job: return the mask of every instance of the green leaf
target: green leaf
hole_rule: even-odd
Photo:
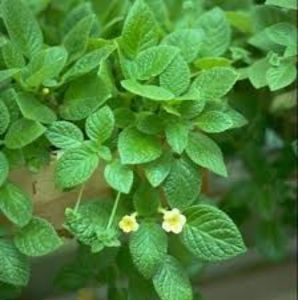
[[[23,147],[31,143],[37,139],[42,135],[43,135],[46,130],[46,128],[38,122],[35,121],[22,118],[12,124],[9,128],[4,141],[7,148],[14,149],[18,149]]]
[[[13,68],[14,69],[0,70],[0,82],[4,81],[11,78],[12,77],[20,71],[19,69]]]
[[[159,34],[158,33],[158,26],[153,14],[151,10],[143,0],[137,0],[131,8],[127,17],[124,24],[122,32],[121,41],[120,45],[124,52],[127,57],[133,58],[141,51],[156,45],[158,41]]]
[[[8,68],[21,68],[25,66],[25,60],[21,51],[20,50],[12,41],[8,40],[7,41],[6,43],[1,49],[3,57],[5,63]]]
[[[96,153],[92,152],[86,145],[80,146],[82,147],[67,150],[58,161],[55,172],[55,179],[58,186],[62,188],[71,188],[76,186],[85,182],[90,178],[97,167],[99,162],[99,159]]]
[[[197,58],[199,52],[202,45],[203,45],[203,41],[205,36],[203,30],[199,29],[181,29],[171,33],[164,38],[163,43],[169,45],[177,47],[181,50],[181,54],[185,60],[189,63],[190,63]]]
[[[28,258],[19,252],[18,250],[11,241],[0,239],[0,282],[11,284],[17,286],[25,286],[28,284],[30,275],[30,266]]]
[[[187,159],[181,158],[172,162],[172,167],[168,176],[162,186],[167,200],[170,206],[173,208],[183,209],[192,205],[197,198],[200,192],[201,188],[201,177],[195,165]]]
[[[204,57],[196,60],[195,60],[194,64],[197,68],[202,69],[210,69],[216,67],[230,67],[232,63],[232,61],[224,57]]]
[[[197,132],[197,133],[190,135],[188,146],[186,148],[186,152],[189,157],[193,161],[198,165],[208,169],[219,175],[226,177],[227,176],[227,172],[222,153],[220,149],[216,143],[211,139],[205,135],[201,133]]]
[[[235,110],[231,108],[229,108],[226,112],[225,110],[225,114],[228,115],[232,122],[232,127],[231,125],[230,129],[235,128],[239,128],[244,126],[247,125],[248,121],[247,120],[242,114]]]
[[[154,113],[145,112],[141,112],[137,114],[136,126],[138,130],[147,134],[156,135],[160,133],[161,133],[164,128],[163,120],[162,117]]]
[[[37,87],[41,85],[44,81],[52,79],[59,75],[66,63],[68,54],[64,47],[57,46],[55,47],[50,47],[44,50],[42,50],[35,54],[29,63],[24,70],[22,75],[24,79],[25,84],[26,84],[30,87]]]
[[[146,177],[150,183],[153,187],[158,187],[166,178],[170,172],[172,164],[172,156],[166,153],[161,156],[161,157],[154,161],[144,165],[144,169]]]
[[[27,224],[30,220],[32,216],[32,211],[33,209],[31,200],[27,194],[23,192],[20,188],[15,185],[11,183],[5,183],[0,189],[0,209],[4,214],[7,218],[17,225],[22,227]]]
[[[266,31],[270,39],[275,43],[284,46],[288,46],[293,45],[291,46],[295,47],[297,36],[297,28],[291,24],[287,23],[278,23],[266,28]]]
[[[112,159],[112,153],[109,147],[102,145],[98,145],[97,148],[97,152],[98,156],[106,161],[111,161]]]
[[[43,104],[38,100],[35,98],[33,94],[26,93],[16,94],[15,99],[24,118],[39,122],[46,124],[50,124],[56,121],[57,117],[54,111],[47,106]]]
[[[24,3],[24,1],[18,0],[10,1],[12,0],[4,0],[1,4],[1,15],[13,43],[28,57],[32,57],[42,48],[43,44],[43,38],[42,33],[38,24],[35,18],[30,10]]]
[[[159,190],[157,189],[152,188],[147,182],[141,182],[143,183],[139,184],[137,189],[133,196],[133,202],[136,212],[141,216],[155,216],[158,211],[158,209],[160,205],[160,197]]]
[[[217,133],[225,131],[229,129],[233,126],[233,122],[229,115],[224,112],[218,111],[207,111],[203,113],[196,119],[196,125],[201,129],[206,132],[211,133]]]
[[[173,118],[169,120],[168,119],[166,126],[165,131],[167,143],[170,145],[173,151],[179,154],[182,154],[186,147],[188,143],[188,139],[189,131],[190,130],[189,125],[177,118]]]
[[[120,133],[118,143],[118,147],[120,155],[121,161],[124,164],[140,164],[152,161],[160,157],[162,153],[161,144],[157,138],[149,135],[144,134],[133,128],[127,128]]]
[[[9,125],[10,121],[10,116],[9,111],[5,103],[1,100],[0,101],[0,135],[4,134],[6,131]]]
[[[105,83],[99,78],[96,75],[90,74],[73,81],[72,82],[66,92],[64,102],[60,107],[60,114],[64,119],[73,121],[85,119],[87,117],[96,110],[108,100],[111,96],[110,92],[107,87]]]
[[[7,158],[3,152],[0,152],[0,188],[6,180],[8,176],[9,172],[9,163],[7,159]]]
[[[297,10],[297,4],[296,0],[266,0],[265,4],[268,5],[272,5],[277,6],[282,8],[293,9]]]
[[[103,143],[108,140],[111,136],[113,132],[115,121],[115,119],[112,111],[109,106],[104,106],[104,107],[100,109],[94,113],[89,116],[86,121],[86,132],[89,138],[99,143]]]
[[[167,250],[167,237],[165,233],[159,225],[154,223],[142,223],[137,231],[132,234],[129,241],[129,247],[133,262],[139,271],[143,275],[147,278],[151,278],[155,273],[166,256]]]
[[[79,77],[88,73],[97,67],[103,61],[115,50],[115,46],[111,45],[112,46],[108,46],[98,49],[96,49],[86,54],[76,61],[73,66],[71,66],[63,76],[62,79],[63,82],[67,82],[77,77]]]
[[[153,85],[143,85],[133,80],[125,80],[121,81],[122,88],[123,87],[128,91],[132,93],[152,100],[161,101],[168,101],[174,99],[175,96],[169,91],[162,87],[157,86]]]
[[[231,29],[228,21],[223,10],[218,7],[215,7],[202,15],[197,22],[196,27],[202,29],[205,33],[204,45],[202,47],[200,51],[200,56],[213,56],[215,57],[223,55],[227,51],[231,41]]]
[[[76,148],[81,146],[84,140],[84,137],[82,132],[79,127],[78,127],[74,124],[70,122],[64,121],[56,121],[49,127],[45,134],[48,139],[51,143],[53,145],[59,148],[65,149],[72,148]]]
[[[147,49],[139,53],[135,61],[136,67],[136,78],[140,80],[149,80],[150,78],[155,77],[162,73],[173,60],[178,53],[179,52],[178,48],[170,46],[156,46]]]
[[[88,15],[75,24],[73,28],[66,35],[63,40],[63,45],[66,49],[69,55],[68,61],[71,62],[75,61],[77,59],[84,53],[87,48],[88,41],[91,30],[94,23],[94,15]]]
[[[175,258],[170,256],[166,256],[153,278],[153,283],[156,290],[161,300],[192,300],[193,298],[192,288],[189,280],[182,267],[179,263]]]
[[[283,88],[288,86],[289,85],[294,82],[297,76],[297,70],[295,65],[290,62],[285,62],[283,63],[282,63],[278,66],[273,66],[269,68],[266,74],[266,80],[271,91],[275,91]]]
[[[181,239],[190,252],[203,261],[209,261],[214,262],[229,259],[237,255],[242,254],[247,250],[244,244],[240,233],[236,226],[233,222],[224,212],[213,206],[207,205],[199,205],[188,209],[184,213],[187,219],[187,222],[182,233]]]
[[[257,61],[248,68],[248,76],[250,81],[253,86],[257,89],[267,86],[266,74],[269,69],[271,66],[266,58],[262,59]]]
[[[127,194],[130,192],[133,182],[134,175],[132,170],[128,167],[122,164],[117,160],[107,165],[104,172],[104,176],[108,184],[114,189],[122,193]]]
[[[16,97],[17,95],[14,89],[12,88],[8,88],[10,89],[7,89],[1,93],[1,101],[4,103],[8,110],[10,117],[10,123],[15,121],[19,119],[20,117],[20,111],[18,106],[16,102]],[[0,114],[1,116],[1,112]]]
[[[46,255],[58,249],[62,244],[62,242],[56,232],[53,226],[44,219],[34,217],[26,226],[19,230],[14,238],[14,242],[19,251],[28,256],[32,256],[33,257]]]
[[[222,97],[228,93],[232,88],[236,82],[239,76],[233,69],[221,67],[209,69],[201,72],[194,81],[193,86],[199,90],[201,98],[208,101],[211,100],[215,100]]]
[[[190,82],[190,77],[191,73],[186,61],[185,60],[182,56],[181,54],[178,54],[172,62],[161,75],[160,78],[160,86],[172,92],[175,96],[179,96],[187,90],[189,86]]]

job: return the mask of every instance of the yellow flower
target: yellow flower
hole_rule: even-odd
[[[186,222],[186,217],[176,208],[173,209],[169,211],[164,211],[163,214],[164,214],[163,219],[162,228],[167,232],[172,232],[176,234],[177,234],[181,233]]]
[[[131,214],[133,215],[127,215],[123,217],[119,223],[119,226],[122,231],[126,233],[134,232],[138,230],[139,226],[136,219],[136,214]]]

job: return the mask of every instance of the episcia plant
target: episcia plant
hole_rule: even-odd
[[[109,299],[141,299],[184,300],[193,299],[193,291],[181,253],[187,253],[201,263],[218,262],[244,253],[246,249],[239,230],[230,217],[204,196],[204,188],[209,171],[225,178],[228,174],[222,152],[215,139],[220,133],[245,126],[247,122],[244,116],[229,105],[227,96],[239,80],[249,79],[256,88],[268,85],[273,91],[291,84],[296,76],[293,59],[295,48],[289,35],[294,34],[291,25],[279,25],[264,31],[279,50],[255,62],[244,48],[236,47],[230,49],[232,35],[231,25],[242,28],[238,15],[228,14],[219,7],[211,7],[200,1],[81,1],[36,1],[2,0],[0,8],[1,23],[0,118],[0,203],[1,221],[6,220],[0,228],[0,290],[10,291],[12,287],[20,288],[28,284],[30,273],[29,258],[48,254],[58,249],[71,238],[78,242],[80,249],[75,262],[65,267],[58,275],[58,284],[76,289],[103,281],[108,285]],[[9,171],[24,166],[37,173],[50,162],[56,164],[52,178],[58,189],[66,193],[75,188],[79,188],[76,205],[66,208],[64,226],[68,233],[66,238],[49,221],[34,214],[34,204],[25,191],[13,181]],[[88,201],[84,196],[90,179],[98,170],[111,190],[110,197],[100,196]],[[258,48],[264,40],[256,37],[252,45]],[[123,284],[123,274],[127,283],[124,288],[118,289],[119,280]],[[266,75],[257,67],[266,64]],[[278,6],[282,1],[272,0],[270,4]],[[223,57],[229,49],[232,57]]]

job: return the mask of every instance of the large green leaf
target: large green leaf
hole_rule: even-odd
[[[133,128],[127,128],[120,133],[118,143],[118,147],[120,155],[121,161],[124,164],[140,164],[152,161],[160,157],[162,153],[161,144],[157,138],[149,135],[144,134]]]
[[[23,147],[31,143],[40,137],[46,130],[46,128],[38,122],[34,121],[23,118],[15,122],[10,126],[8,131],[5,137],[5,141],[4,141],[7,148],[14,149],[18,149]]]
[[[37,217],[34,217],[26,226],[19,230],[14,238],[15,244],[19,251],[28,256],[42,256],[54,251],[62,245],[62,241],[61,241],[52,225],[45,220]]]
[[[200,92],[200,97],[205,100],[215,100],[222,97],[228,93],[232,88],[236,82],[239,76],[237,72],[230,68],[220,67],[216,67],[218,68],[214,68],[202,71],[197,77],[192,85]]]
[[[43,38],[42,33],[38,24],[35,18],[28,7],[24,3],[24,1],[20,0],[3,0],[1,4],[1,15],[3,19],[8,32],[12,40],[21,50],[27,57],[32,57],[42,48],[43,44]]]
[[[190,252],[203,261],[219,261],[231,258],[237,255],[244,253],[246,249],[239,231],[235,224],[233,222],[225,213],[213,206],[207,205],[199,205],[188,209],[184,213],[187,219],[187,222],[182,233],[181,239]]]
[[[291,46],[291,44],[294,48],[296,46],[297,32],[297,28],[293,25],[289,23],[279,23],[271,26],[266,29],[266,31],[270,39],[275,43],[284,46]]]
[[[55,172],[55,179],[58,186],[62,188],[71,188],[83,183],[89,179],[98,166],[99,160],[98,156],[85,145],[80,147],[67,150],[58,161]]]
[[[201,177],[196,167],[192,162],[187,159],[180,158],[182,159],[176,159],[173,163],[169,174],[162,186],[167,200],[169,204],[172,208],[176,208],[183,209],[192,205],[197,198],[200,192],[201,188]]]
[[[136,266],[139,271],[147,278],[149,278],[153,276],[166,256],[167,250],[167,237],[165,233],[160,226],[154,223],[142,223],[137,231],[131,235],[129,243],[129,247],[133,262]]]
[[[211,139],[205,135],[201,133],[197,132],[197,133],[190,135],[188,146],[186,148],[186,152],[189,157],[198,165],[208,169],[219,175],[223,176],[227,176],[227,172],[222,153],[220,149],[216,143]]]
[[[164,44],[171,45],[179,48],[184,59],[189,63],[193,61],[193,60],[197,58],[199,51],[203,44],[203,41],[205,36],[203,30],[197,29],[182,29],[175,31],[166,36],[163,41]]]
[[[6,180],[8,176],[9,170],[9,164],[8,160],[6,156],[3,152],[0,152],[0,188]]]
[[[94,113],[89,116],[86,121],[86,132],[90,139],[91,139],[99,143],[103,143],[111,137],[114,127],[115,121],[113,112],[108,105],[103,107]]]
[[[175,96],[168,90],[162,87],[157,86],[153,85],[143,85],[133,80],[123,80],[122,82],[121,80],[121,85],[128,91],[132,93],[143,97],[146,98],[157,101],[168,101],[174,99]]]
[[[44,81],[52,79],[59,75],[59,74],[65,65],[67,60],[68,54],[64,47],[57,46],[55,47],[50,47],[44,50],[40,51],[34,55],[30,62],[26,67],[23,72],[23,78],[25,83],[30,87],[37,87],[41,85]]]
[[[158,46],[152,47],[141,52],[140,52],[135,61],[136,67],[136,78],[140,80],[147,80],[158,75],[162,73],[173,60],[178,53],[178,48],[170,46]]]
[[[175,258],[170,256],[166,256],[153,278],[153,282],[155,289],[159,296],[161,300],[192,300],[193,298],[192,288],[189,280],[182,267],[179,263]]]
[[[151,10],[143,0],[137,0],[131,8],[123,26],[121,41],[121,47],[126,55],[133,58],[141,51],[156,45],[158,41],[158,26],[153,14]]]
[[[210,110],[203,113],[196,119],[196,125],[201,129],[206,132],[211,133],[217,133],[225,131],[230,128],[234,125],[233,121],[229,115],[230,114],[224,113],[226,112],[218,111],[214,110],[214,111]]]
[[[215,7],[202,15],[198,20],[197,24],[197,28],[203,29],[205,33],[204,45],[202,47],[199,53],[202,56],[214,56],[214,57],[223,55],[227,51],[231,41],[231,29],[228,21],[223,10],[217,7]]]
[[[28,195],[15,185],[11,183],[5,183],[0,189],[0,209],[8,219],[14,223],[19,226],[23,226],[27,224],[30,220],[32,216],[32,204],[31,200]]]
[[[160,78],[160,86],[172,92],[175,96],[179,96],[187,90],[189,86],[190,82],[190,77],[191,73],[186,61],[185,60],[182,56],[181,54],[178,54],[161,75]]]
[[[0,101],[0,135],[2,135],[7,129],[9,125],[10,121],[10,116],[9,111],[5,103],[1,100]]]
[[[128,194],[130,192],[133,182],[133,172],[128,166],[122,165],[120,161],[117,160],[107,165],[104,172],[104,176],[108,184],[114,189],[122,193]]]
[[[38,100],[34,96],[33,94],[25,93],[21,93],[17,95],[16,94],[15,99],[23,116],[27,119],[28,119],[46,124],[49,124],[55,121],[56,121],[57,117],[54,111],[47,106],[43,104]]]
[[[25,286],[28,284],[30,275],[30,266],[28,258],[25,255],[21,254],[11,241],[5,240],[0,238],[0,282],[2,282],[18,286]]]

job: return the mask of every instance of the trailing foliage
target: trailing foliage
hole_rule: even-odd
[[[174,249],[182,245],[191,257],[202,263],[222,261],[244,253],[246,248],[238,228],[226,213],[204,198],[208,174],[226,177],[234,171],[226,165],[220,142],[221,138],[248,124],[246,118],[230,103],[238,87],[244,84],[254,91],[261,88],[268,93],[292,88],[296,78],[297,30],[295,22],[296,1],[268,0],[261,6],[248,1],[123,0],[119,1],[93,0],[84,1],[74,0],[1,0],[0,5],[1,24],[0,49],[0,219],[3,215],[11,223],[0,228],[0,299],[6,299],[28,283],[30,271],[29,257],[45,255],[60,248],[63,242],[57,230],[46,220],[34,215],[34,204],[26,192],[10,180],[10,171],[23,165],[37,172],[52,159],[56,167],[52,179],[61,191],[80,188],[77,205],[65,211],[65,229],[81,245],[76,261],[64,268],[57,277],[57,284],[61,289],[74,290],[101,282],[108,284],[108,299],[133,299],[192,300],[194,296],[188,273]],[[96,170],[100,170],[115,199],[98,199],[81,203],[85,187]],[[119,290],[117,283],[122,274],[128,278],[128,287]],[[259,231],[268,233],[269,220]],[[283,101],[276,99],[272,106],[273,111]],[[173,234],[179,235],[174,244],[169,242]],[[244,107],[252,106],[249,98]]]

